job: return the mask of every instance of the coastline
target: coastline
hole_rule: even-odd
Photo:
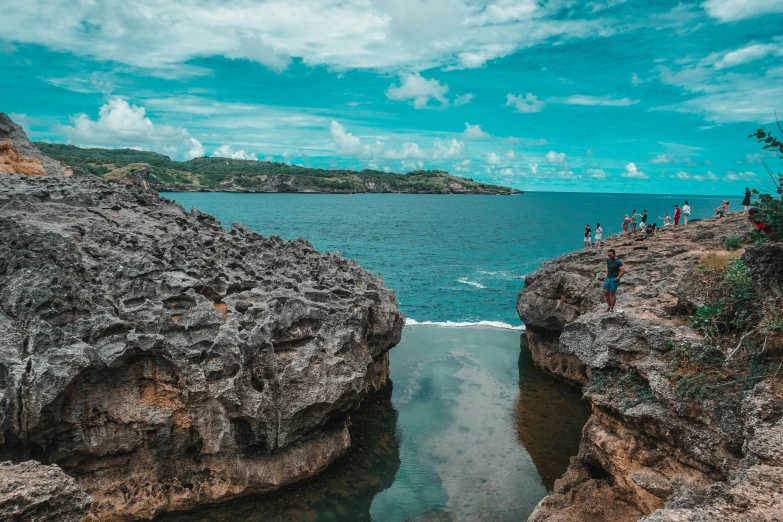
[[[151,187],[158,192],[183,193],[228,193],[251,194],[318,194],[347,195],[370,194],[398,194],[421,195],[462,195],[503,196],[522,195],[526,191],[514,189],[512,192],[489,192],[467,191],[393,191],[389,190],[383,191],[340,191],[336,190],[324,191],[304,190],[298,191],[262,190],[244,190],[216,189],[204,187],[186,186],[173,186],[167,185],[151,184]]]

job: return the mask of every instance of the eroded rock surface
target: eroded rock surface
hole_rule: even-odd
[[[399,341],[403,320],[394,295],[380,280],[337,253],[318,253],[308,242],[263,237],[236,223],[227,231],[213,217],[163,199],[138,184],[114,184],[95,179],[2,174],[0,184],[0,455],[17,461],[32,458],[61,466],[93,498],[91,515],[105,521],[149,518],[163,511],[182,510],[243,495],[267,492],[318,473],[350,446],[347,424],[350,411],[388,379],[388,350]]]
[[[688,318],[703,297],[688,283],[688,276],[706,257],[736,255],[724,250],[723,243],[729,235],[747,236],[749,226],[743,216],[733,215],[726,219],[703,220],[647,239],[612,238],[604,249],[578,251],[545,263],[542,268],[527,277],[524,290],[518,296],[518,313],[526,325],[529,343],[536,364],[559,377],[584,385],[585,397],[592,403],[593,415],[585,426],[579,451],[565,475],[555,483],[554,493],[542,500],[529,521],[636,521],[660,522],[721,520],[771,521],[783,519],[783,405],[781,389],[762,381],[750,382],[749,391],[698,400],[685,400],[679,395],[665,356],[674,342],[703,347],[708,342],[689,326]],[[760,297],[780,283],[780,244],[751,245],[742,257],[752,272]],[[602,290],[604,280],[606,248],[614,248],[628,269],[618,292],[617,313],[606,313]]]
[[[11,522],[77,522],[87,515],[91,501],[88,495],[80,489],[75,480],[67,475],[56,465],[43,465],[35,461],[27,461],[15,465],[7,461],[0,463],[0,520]]]
[[[0,111],[0,172],[13,173],[38,176],[42,175],[59,176],[67,175],[66,169],[58,162],[41,153],[28,139],[22,128],[14,122],[5,114]]]

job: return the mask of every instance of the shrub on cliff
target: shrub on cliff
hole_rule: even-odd
[[[764,162],[771,181],[770,193],[761,192],[757,189],[752,189],[756,199],[756,205],[759,210],[758,217],[772,228],[772,237],[783,238],[783,173],[776,173]],[[767,131],[762,127],[748,137],[757,139],[759,143],[764,143],[763,149],[781,153],[780,158],[783,158],[783,142],[771,132]],[[783,138],[783,128],[778,121],[777,126],[779,134]]]
[[[736,235],[733,235],[726,238],[724,245],[725,249],[729,251],[733,251],[742,248],[742,241],[740,237]]]

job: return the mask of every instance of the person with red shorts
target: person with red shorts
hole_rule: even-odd
[[[678,228],[681,214],[681,210],[679,206],[676,204],[673,206],[675,207],[674,218],[674,228]]]

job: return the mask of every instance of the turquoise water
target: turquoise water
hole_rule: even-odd
[[[535,370],[519,330],[477,327],[480,323],[521,328],[515,309],[516,294],[523,287],[524,277],[544,261],[582,246],[583,224],[601,222],[607,234],[620,231],[623,214],[637,208],[657,217],[683,201],[683,197],[538,193],[510,196],[232,194],[228,193],[167,193],[167,197],[216,216],[226,226],[237,221],[264,235],[277,234],[286,239],[307,238],[318,250],[337,250],[374,273],[381,272],[386,285],[395,290],[408,322],[401,343],[390,352],[390,374],[394,392],[372,395],[352,418],[352,447],[348,454],[319,477],[270,497],[253,498],[164,518],[175,522],[228,521],[425,521],[524,520],[567,467],[569,458],[576,453],[581,430],[590,412],[579,391]],[[690,197],[694,217],[708,217],[722,197]],[[451,329],[445,325],[475,325]]]
[[[405,327],[401,343],[392,350],[391,371],[394,392],[372,395],[351,418],[352,447],[347,455],[319,477],[275,495],[249,499],[162,518],[160,522],[236,521],[240,522],[361,521],[401,522],[410,520],[467,521],[523,521],[566,468],[570,456],[576,453],[581,429],[589,415],[589,407],[580,398],[580,392],[534,369],[527,349],[520,350],[520,332],[487,328],[449,328],[434,326]]]
[[[307,238],[318,250],[339,251],[347,258],[353,258],[372,273],[381,272],[385,283],[396,291],[400,306],[407,318],[420,322],[468,322],[493,321],[517,326],[521,323],[515,312],[516,293],[522,288],[524,275],[536,269],[545,260],[581,247],[585,222],[601,222],[606,235],[620,231],[624,213],[647,208],[650,218],[671,212],[675,203],[682,204],[683,196],[619,195],[559,193],[529,193],[511,196],[367,194],[343,195],[294,194],[177,193],[162,193],[166,197],[178,200],[187,209],[194,207],[214,215],[226,226],[239,222],[264,235],[276,234],[286,239]],[[719,196],[689,197],[694,217],[708,217],[723,198]],[[732,200],[732,208],[739,209],[741,196]]]

